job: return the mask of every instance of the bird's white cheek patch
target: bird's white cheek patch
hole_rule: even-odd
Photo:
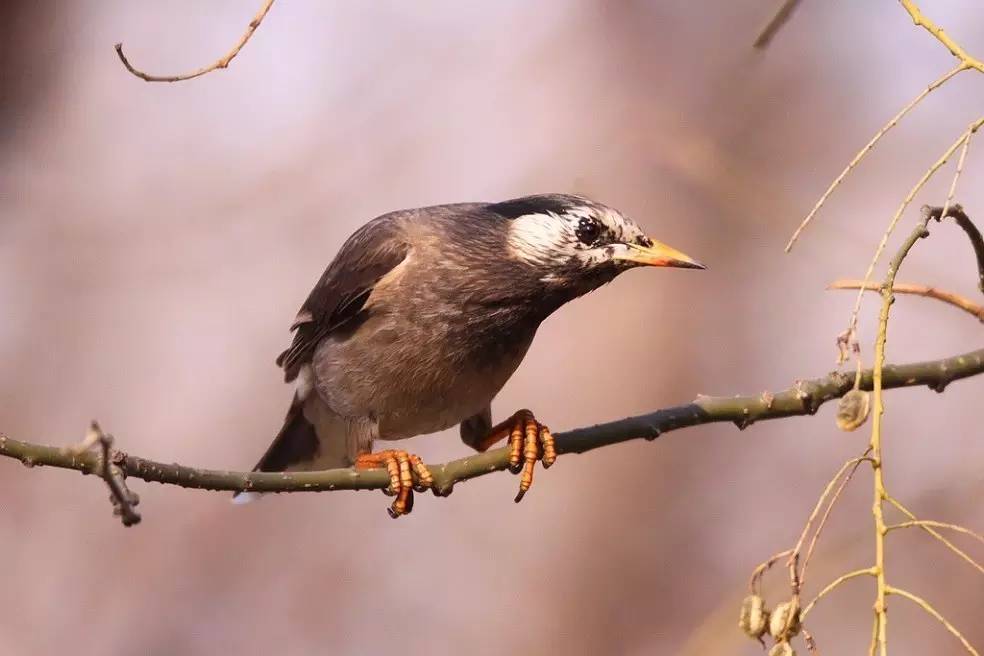
[[[531,263],[542,263],[554,261],[561,255],[573,255],[575,250],[570,242],[570,236],[564,220],[552,214],[538,214],[519,217],[509,223],[508,248],[513,257]]]

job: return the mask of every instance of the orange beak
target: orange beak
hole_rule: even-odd
[[[685,254],[669,246],[658,241],[652,240],[652,245],[647,247],[627,242],[625,252],[615,254],[613,258],[641,265],[647,266],[706,269],[704,265]]]

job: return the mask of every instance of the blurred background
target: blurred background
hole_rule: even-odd
[[[749,45],[779,3],[747,0],[699,5],[688,2],[279,2],[229,69],[179,84],[148,84],[126,73],[111,46],[122,39],[133,65],[153,73],[181,73],[211,62],[234,43],[257,7],[241,1],[35,3],[6,0],[0,19],[0,431],[14,438],[54,444],[76,443],[94,417],[135,455],[205,467],[250,468],[278,430],[290,393],[274,363],[298,307],[343,240],[367,219],[396,208],[556,191],[583,193],[620,208],[658,237],[711,265],[709,272],[637,271],[567,307],[544,324],[525,362],[492,406],[497,419],[527,405],[557,431],[687,402],[699,394],[759,393],[834,369],[836,335],[846,327],[854,293],[823,291],[834,277],[860,277],[900,198],[984,106],[982,79],[967,72],[928,98],[844,184],[790,256],[781,247],[824,188],[881,124],[954,62],[944,48],[912,23],[896,3],[805,3],[765,53]],[[382,493],[285,495],[234,508],[226,495],[134,482],[145,521],[123,530],[98,479],[0,460],[0,654],[411,654],[472,653],[760,654],[735,626],[748,575],[759,561],[793,544],[822,487],[843,461],[862,451],[867,432],[840,434],[830,405],[813,417],[762,423],[743,431],[715,424],[559,460],[517,507],[514,477],[496,474],[459,486],[449,499],[420,496],[411,517],[392,522]],[[976,377],[935,394],[925,389],[893,391],[886,398],[886,484],[920,516],[984,527],[984,443],[976,413],[984,381]],[[888,578],[929,598],[978,646],[984,645],[984,584],[976,572],[920,532],[889,536]],[[908,296],[895,304],[888,351],[891,362],[934,358],[980,348],[981,325],[953,309]],[[862,471],[834,514],[807,579],[807,598],[837,574],[871,564],[870,475]],[[823,653],[859,653],[868,645],[874,584],[862,578],[819,605],[807,622]],[[907,261],[900,278],[974,295],[973,256],[960,230],[944,224]],[[903,599],[892,599],[889,635],[893,654],[957,653],[959,643]],[[973,53],[984,54],[984,23],[976,0],[935,0],[922,8]],[[984,144],[971,151],[957,199],[984,224]],[[451,432],[406,443],[430,462],[462,457],[468,448]],[[915,202],[891,248],[907,233],[921,203],[943,204],[952,167]],[[862,318],[863,353],[870,359],[876,303],[870,298]],[[770,600],[784,596],[784,574],[776,572]],[[954,539],[979,556],[980,544]]]

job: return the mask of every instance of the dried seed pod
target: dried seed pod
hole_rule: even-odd
[[[776,644],[772,647],[768,653],[768,656],[796,656],[796,652],[788,642],[784,641]]]
[[[760,595],[753,594],[746,597],[742,600],[739,622],[739,628],[747,635],[758,640],[764,634],[768,624],[769,614],[765,607],[764,599]]]
[[[797,601],[791,601],[778,604],[771,614],[769,624],[769,634],[778,641],[784,641],[798,634],[800,630],[800,609]]]
[[[856,389],[852,389],[839,400],[836,417],[837,427],[841,430],[847,432],[855,430],[865,423],[870,409],[870,396],[868,392]]]

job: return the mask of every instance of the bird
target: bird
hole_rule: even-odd
[[[490,404],[524,358],[541,323],[564,304],[614,280],[620,273],[641,266],[704,269],[704,264],[650,237],[632,220],[616,209],[582,196],[552,193],[519,197],[504,201],[455,203],[389,212],[367,222],[346,240],[304,302],[290,327],[294,339],[275,361],[295,390],[282,427],[253,471],[308,471],[344,467],[359,469],[385,468],[391,477],[388,493],[396,498],[387,510],[394,519],[413,510],[413,490],[432,488],[433,476],[419,457],[403,449],[373,450],[375,444],[438,432],[458,424],[461,440],[479,453],[506,439],[510,448],[510,469],[521,476],[517,503],[530,488],[537,460],[545,469],[557,460],[552,433],[526,408],[493,426]],[[240,491],[234,501],[252,500],[257,493]]]

